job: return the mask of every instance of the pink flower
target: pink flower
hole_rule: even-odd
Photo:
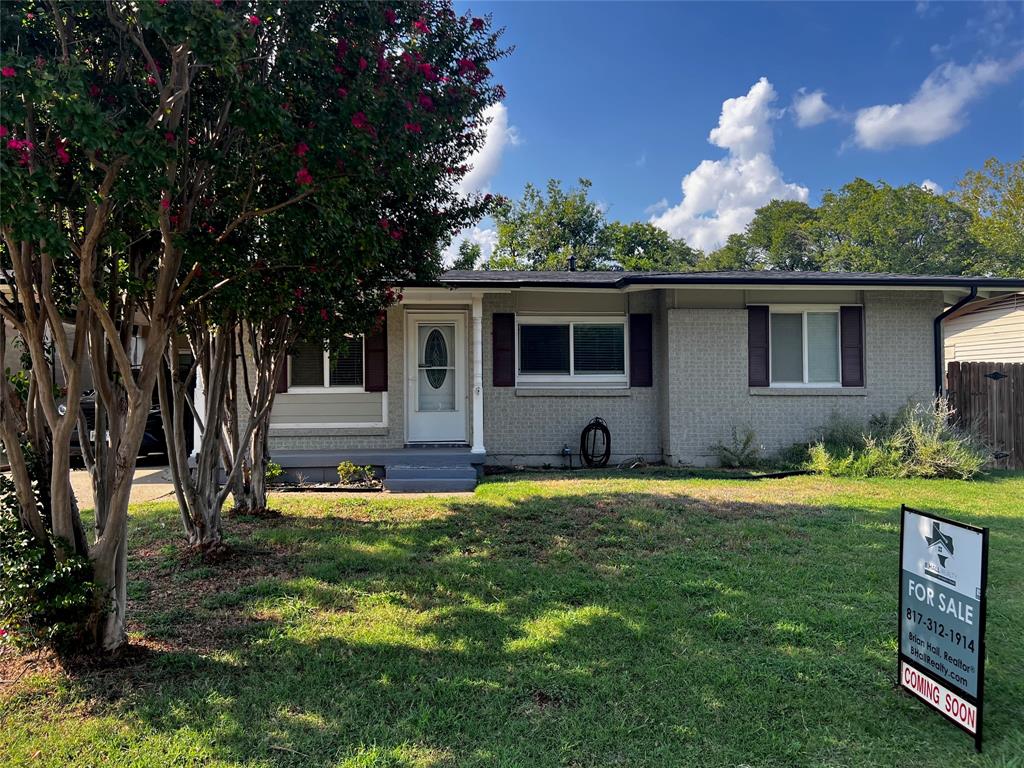
[[[313,184],[313,178],[312,176],[306,167],[301,167],[297,173],[295,178],[297,183],[302,186]]]
[[[476,63],[469,59],[463,58],[458,61],[458,74],[462,75],[476,70]]]
[[[340,59],[343,58],[349,49],[349,44],[347,40],[342,39],[338,43],[336,47],[336,58]]]
[[[169,144],[174,144],[176,141],[176,137],[174,133],[170,131],[166,131],[164,135],[165,140]]]
[[[90,96],[95,98],[99,96],[102,92],[100,88],[97,85],[93,84],[89,86],[89,92]]]
[[[171,205],[170,199],[166,195],[160,199],[160,207],[165,211],[170,209]]]
[[[7,66],[0,69],[0,74],[4,78],[12,78],[16,76],[16,72],[15,67]]]
[[[309,149],[308,145],[301,142],[296,145],[294,152],[297,157],[304,157],[308,153]]]
[[[485,24],[483,19],[477,17],[473,17],[471,24],[471,31],[479,31],[483,29]]]
[[[349,92],[346,88],[342,87],[338,87],[337,91],[337,95],[341,98],[346,98]]]
[[[428,24],[423,17],[414,22],[413,25],[414,29],[419,32],[427,35],[430,31]]]
[[[320,313],[321,319],[326,322],[328,319],[328,313],[326,309],[325,308],[321,308]]]
[[[417,97],[417,101],[422,108],[428,111],[432,111],[434,107],[434,104],[431,97],[428,94],[420,93]]]
[[[393,229],[390,234],[392,238],[397,241],[401,239],[402,235],[402,231],[399,229]]]
[[[7,127],[1,124],[0,125],[0,138],[6,137],[8,135],[8,131]]]
[[[157,1],[160,6],[164,6],[167,4],[168,0],[157,0]]]
[[[392,25],[396,23],[397,19],[397,15],[395,11],[389,7],[384,10],[384,17],[388,24]]]
[[[300,299],[302,298],[304,294],[304,290],[301,288],[295,288],[294,293],[295,297]]]
[[[388,231],[390,224],[389,220],[385,217],[382,217],[378,222],[378,226],[385,231]]]
[[[58,139],[55,148],[55,152],[59,162],[63,165],[65,165],[69,163],[71,159],[66,149],[66,145],[64,139]]]
[[[404,127],[407,132],[418,134],[422,134],[422,126],[418,123],[408,122],[410,123],[405,123]]]
[[[247,20],[250,25],[254,27],[260,26],[261,22],[258,16],[254,15],[250,15]]]
[[[213,4],[217,7],[221,7],[223,0],[212,0]]]
[[[372,131],[372,126],[369,122],[367,117],[364,112],[361,111],[354,114],[351,119],[351,123],[354,128],[361,130]]]
[[[152,75],[147,78],[147,81],[146,81],[148,85],[153,86],[157,84],[157,81]]]
[[[428,63],[419,64],[419,70],[426,80],[430,82],[435,82],[438,78],[437,74],[433,70],[432,66]]]
[[[368,64],[367,60],[361,56],[358,62],[358,67],[360,71],[364,71],[367,68]]]

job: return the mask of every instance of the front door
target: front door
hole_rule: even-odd
[[[464,442],[466,438],[466,378],[465,315],[461,313],[427,313],[409,312],[406,331],[406,368],[407,438],[408,442]]]

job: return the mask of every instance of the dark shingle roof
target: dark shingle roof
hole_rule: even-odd
[[[891,274],[887,273],[789,271],[778,270],[702,272],[570,271],[485,271],[449,270],[442,275],[439,284],[453,288],[514,287],[526,288],[533,287],[597,288],[621,289],[633,285],[763,285],[767,286],[810,285],[834,286],[838,285],[879,286],[964,287],[1024,289],[1024,279],[959,276]]]

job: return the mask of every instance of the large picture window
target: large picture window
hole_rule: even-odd
[[[804,308],[772,307],[770,313],[770,378],[772,386],[840,386],[841,377],[839,308]]]
[[[569,318],[528,317],[517,317],[517,381],[521,384],[626,386],[628,382],[626,364],[627,357],[626,322],[624,317],[587,317]]]
[[[320,390],[346,388],[362,390],[364,381],[363,337],[348,338],[346,343],[333,350],[325,350],[322,344],[314,342],[299,342],[293,347],[289,362],[289,391],[299,388],[308,388],[312,390]]]

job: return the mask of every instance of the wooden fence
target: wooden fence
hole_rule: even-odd
[[[993,453],[992,467],[1009,469],[1024,469],[1024,363],[950,362],[947,368],[947,395],[961,426],[972,431],[985,441]]]

